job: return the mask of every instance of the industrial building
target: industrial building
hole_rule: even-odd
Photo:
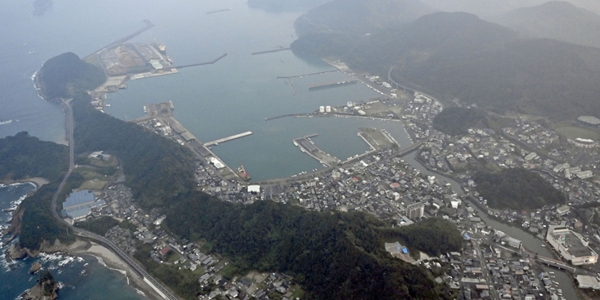
[[[597,118],[593,116],[580,116],[579,118],[578,116],[578,121],[586,125],[596,127],[600,125],[600,119]]]
[[[71,193],[63,204],[63,209],[61,213],[63,217],[69,217],[75,221],[77,221],[84,218],[90,214],[92,208],[105,206],[106,202],[103,200],[96,200],[95,196],[92,191],[87,190],[84,190]]]
[[[596,277],[592,276],[580,275],[576,275],[576,279],[579,285],[579,288],[584,289],[589,289],[600,290],[600,283]]]
[[[579,234],[565,227],[556,225],[552,225],[548,227],[548,232],[546,236],[546,240],[562,258],[574,265],[578,265],[595,264],[598,259],[598,254],[595,252],[587,245],[590,243]]]

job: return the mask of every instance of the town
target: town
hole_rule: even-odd
[[[147,116],[136,123],[191,149],[198,157],[195,176],[198,189],[225,201],[249,204],[259,201],[272,201],[298,206],[315,211],[360,211],[368,213],[395,226],[405,226],[432,217],[442,217],[455,223],[464,236],[464,252],[448,253],[439,257],[428,257],[424,253],[412,258],[401,244],[386,248],[392,255],[410,263],[422,265],[438,275],[436,281],[446,283],[459,294],[461,299],[567,299],[564,284],[555,280],[555,272],[547,270],[544,265],[567,271],[576,279],[581,289],[600,290],[597,261],[600,248],[600,221],[597,198],[600,188],[594,171],[600,159],[597,155],[598,139],[593,138],[600,120],[585,116],[579,118],[579,124],[563,124],[556,130],[541,120],[517,114],[503,116],[508,121],[497,130],[481,126],[470,127],[466,134],[452,136],[434,129],[433,120],[444,109],[444,104],[429,95],[400,88],[396,89],[376,76],[347,73],[381,93],[383,97],[359,103],[350,102],[340,107],[321,107],[309,116],[316,117],[354,117],[386,120],[402,124],[413,142],[412,146],[403,148],[386,132],[373,128],[362,128],[358,135],[370,146],[371,150],[343,161],[329,161],[324,169],[283,179],[249,182],[227,166],[207,147],[190,134],[171,116],[172,104],[148,105]],[[198,299],[213,299],[219,296],[231,299],[295,299],[302,295],[301,288],[285,273],[250,273],[242,277],[230,276],[227,258],[210,252],[200,244],[177,240],[160,227],[165,217],[158,210],[144,211],[137,206],[121,175],[118,180],[93,190],[96,197],[64,210],[65,216],[73,222],[108,216],[124,222],[106,232],[105,236],[131,255],[135,252],[138,241],[151,246],[151,256],[157,263],[177,266],[181,271],[193,274],[205,293]],[[473,177],[473,165],[490,165],[498,169],[524,168],[535,172],[566,196],[568,203],[548,205],[534,210],[493,209],[478,192]],[[484,217],[517,226],[539,240],[538,244],[554,249],[550,258],[526,248],[521,241],[485,223]],[[319,160],[313,143],[303,148],[308,154]],[[421,169],[406,161],[404,156],[416,152],[415,159]],[[89,159],[108,160],[110,155],[95,153]],[[456,99],[454,105],[471,109]]]

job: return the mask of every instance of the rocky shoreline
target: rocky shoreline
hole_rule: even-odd
[[[39,278],[36,283],[33,287],[27,290],[19,296],[19,299],[24,300],[53,300],[58,299],[58,292],[59,288],[58,284],[54,279],[51,273],[47,269],[41,273]]]

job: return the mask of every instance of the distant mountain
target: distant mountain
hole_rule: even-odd
[[[295,27],[299,36],[314,32],[340,33],[358,35],[362,35],[374,32],[388,27],[411,22],[424,15],[436,11],[418,0],[334,0],[323,5],[311,10],[296,20]]]
[[[495,16],[506,13],[515,9],[540,5],[548,1],[548,0],[474,0],[454,0],[450,1],[446,0],[420,0],[424,3],[438,10],[450,12],[468,12],[485,18],[491,16]],[[600,14],[600,1],[594,0],[567,0],[568,2],[595,12]]]
[[[302,37],[291,45],[294,52],[314,54],[323,57],[330,56],[343,59],[351,68],[385,76],[393,65],[392,77],[397,81],[415,88],[432,92],[448,98],[456,98],[497,111],[513,110],[547,116],[560,120],[574,118],[582,114],[592,114],[600,116],[600,102],[597,97],[600,93],[600,49],[581,46],[548,39],[521,39],[516,32],[499,25],[484,21],[473,15],[465,13],[433,13],[404,26],[390,28],[360,39],[340,39],[338,35],[320,33]]]
[[[277,12],[284,11],[305,11],[323,4],[331,0],[249,0],[248,3],[249,7],[254,8]]]
[[[515,30],[525,35],[531,37],[550,38],[576,44],[589,46],[600,47],[600,15],[563,1],[552,1],[538,6],[518,9],[494,18],[489,19],[495,22]]]

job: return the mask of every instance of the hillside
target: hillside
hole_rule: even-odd
[[[448,98],[457,98],[467,103],[475,103],[485,108],[501,112],[508,110],[547,116],[557,120],[573,119],[582,114],[600,115],[600,102],[596,101],[600,89],[600,49],[575,45],[548,39],[519,39],[517,33],[505,27],[485,21],[467,13],[435,13],[422,17],[406,26],[392,27],[367,37],[355,39],[342,38],[338,35],[322,33],[303,36],[291,45],[294,52],[303,55],[310,54],[321,57],[333,56],[342,59],[353,69],[386,76],[391,66],[395,66],[392,76],[396,81],[420,90],[430,91]]]
[[[516,9],[540,5],[548,1],[549,0],[488,0],[484,1],[478,0],[455,0],[451,1],[445,0],[420,0],[430,6],[442,11],[453,12],[459,11],[471,13],[483,17],[494,16],[508,12]],[[600,2],[596,0],[566,0],[569,2],[577,6],[582,7],[600,14]]]
[[[323,5],[313,9],[296,20],[295,27],[298,36],[302,36],[311,33],[319,32],[348,34],[354,36],[359,36],[378,31],[385,28],[413,21],[419,17],[435,11],[433,9],[425,5],[418,0],[334,0]]]
[[[518,9],[490,19],[490,20],[502,25],[513,29],[529,37],[549,38],[571,43],[587,46],[600,47],[600,37],[597,32],[600,32],[600,15],[584,9],[575,6],[567,2],[561,1],[552,1],[538,6]]]
[[[45,62],[41,69],[37,73],[35,79],[36,85],[39,89],[40,95],[47,100],[53,100],[59,98],[69,98],[79,93],[94,89],[100,85],[105,81],[106,76],[102,70],[95,66],[87,63],[82,60],[74,53],[68,52],[54,57]]]
[[[285,272],[294,276],[308,294],[307,299],[445,299],[450,297],[442,291],[442,286],[435,284],[425,269],[405,263],[390,256],[384,249],[384,238],[395,240],[408,240],[410,245],[436,256],[449,251],[456,251],[461,248],[462,240],[460,233],[452,223],[439,219],[431,219],[415,225],[393,229],[368,214],[360,213],[320,213],[307,211],[299,207],[275,203],[271,201],[260,201],[250,205],[235,204],[221,201],[202,193],[193,193],[184,196],[173,209],[168,212],[165,223],[168,228],[182,238],[193,241],[204,239],[212,245],[212,250],[230,257],[234,265],[243,272],[250,270]]]

